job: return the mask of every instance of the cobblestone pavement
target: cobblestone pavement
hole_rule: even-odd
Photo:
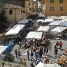
[[[59,56],[63,54],[63,51],[59,49],[58,53],[58,57],[56,58],[55,59],[54,51],[54,47],[56,43],[56,41],[60,41],[58,40],[49,40],[51,41],[51,45],[49,45],[49,46],[48,50],[49,48],[48,54],[49,60],[51,63],[55,63],[59,61],[58,60]],[[20,49],[21,53],[21,58],[25,58],[26,60],[26,64],[27,62],[28,67],[31,67],[29,66],[31,61],[29,60],[28,62],[26,54],[26,49],[22,49],[24,48]],[[67,49],[67,41],[65,40],[61,40],[63,43],[62,49]],[[15,55],[14,50],[19,48],[18,44],[17,46],[16,44],[15,47],[13,48],[12,55],[13,53],[15,57]],[[15,61],[18,62],[19,62],[20,59],[15,58]],[[24,40],[22,42],[24,45]]]

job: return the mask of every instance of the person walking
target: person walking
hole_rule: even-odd
[[[54,55],[55,53],[55,57],[57,57],[58,51],[57,45],[56,44],[54,48],[55,48],[54,52],[55,51]]]
[[[34,67],[33,60],[30,64],[30,67]]]
[[[48,63],[49,61],[47,54],[45,57],[44,55],[43,63]]]
[[[29,57],[30,53],[28,49],[27,52],[27,57],[29,61]]]
[[[21,54],[19,48],[17,51],[17,55],[20,60],[20,56]]]
[[[33,58],[33,51],[31,49],[31,61]]]
[[[59,41],[57,41],[56,44],[56,46],[59,46]]]
[[[21,42],[19,42],[19,48],[21,48],[22,44],[21,46]]]
[[[27,67],[27,62],[26,64],[25,58],[23,61],[24,67]]]
[[[46,53],[46,47],[43,48],[44,54]]]
[[[63,44],[60,40],[59,44],[59,48],[62,49],[62,46]]]
[[[48,52],[48,48],[46,48],[46,56]]]
[[[17,49],[15,49],[15,55],[17,59]]]
[[[40,47],[40,58],[42,58],[43,50],[43,49],[44,48]]]

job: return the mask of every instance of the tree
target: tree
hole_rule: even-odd
[[[6,17],[5,16],[5,10],[0,8],[0,32],[3,32],[8,28],[9,22],[8,22]]]

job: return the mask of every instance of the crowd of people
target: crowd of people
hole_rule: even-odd
[[[31,67],[33,67],[39,63],[40,61],[44,63],[50,63],[49,57],[49,53],[47,52],[49,52],[49,48],[45,46],[37,46],[33,45],[31,46],[29,47],[31,48],[27,48],[27,60],[30,61],[31,61],[30,66]],[[54,54],[56,59],[58,56],[58,50],[64,51],[63,50],[63,42],[59,40],[58,40],[55,45],[54,48]],[[16,58],[20,58],[21,54],[20,49],[22,49],[22,47],[23,46],[19,45],[19,49],[15,49],[15,52]],[[24,59],[25,60],[21,59],[22,64],[25,64],[26,66],[26,60]],[[35,64],[34,65],[34,63],[35,63]]]
[[[34,67],[33,62],[35,62],[36,66],[41,60],[42,62],[47,63],[49,61],[48,58],[47,53],[48,55],[48,48],[43,47],[45,48],[41,47],[37,47],[34,51],[33,48],[30,50],[28,48],[27,52],[27,56],[28,60],[31,60],[31,67]],[[43,62],[42,60],[44,54],[44,57]],[[35,56],[35,57],[34,58],[34,56]]]

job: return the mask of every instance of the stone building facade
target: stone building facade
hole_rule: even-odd
[[[61,15],[67,15],[67,0],[44,0],[45,4],[45,13],[44,11],[45,15],[49,16],[48,15],[60,16]]]
[[[6,16],[8,21],[12,23],[12,22],[16,22],[27,17],[29,15],[31,15],[29,14],[35,10],[36,12],[37,7],[36,9],[37,5],[36,7],[37,3],[33,3],[33,1],[31,0],[2,0],[1,5],[0,3],[1,7],[0,8],[3,8],[5,11],[5,16]]]

